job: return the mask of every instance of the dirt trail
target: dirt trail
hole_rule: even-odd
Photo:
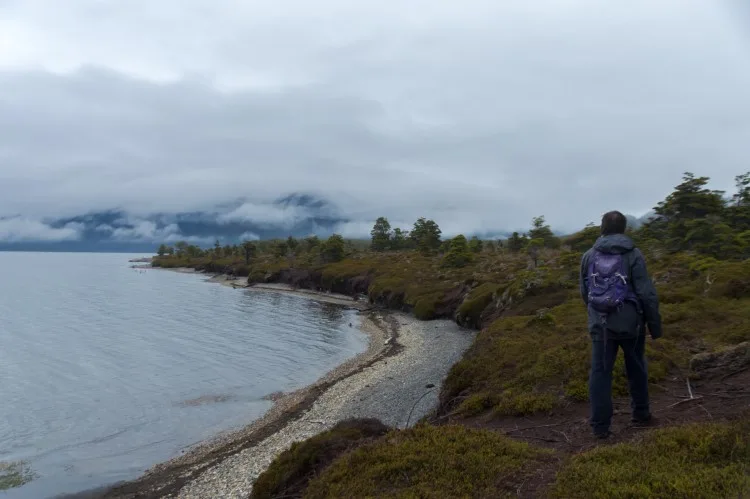
[[[672,377],[666,382],[651,386],[651,408],[654,419],[648,427],[637,427],[630,422],[630,402],[628,397],[619,397],[614,399],[613,435],[605,441],[598,440],[593,435],[588,423],[588,403],[574,403],[555,409],[552,413],[525,417],[506,417],[489,420],[485,418],[459,419],[444,418],[440,423],[455,423],[500,432],[512,438],[557,450],[559,458],[538,471],[538,479],[527,483],[519,492],[519,497],[540,497],[554,479],[557,471],[565,458],[600,445],[612,445],[633,440],[645,431],[691,423],[728,421],[748,414],[750,410],[750,369],[733,374],[716,375],[709,379],[691,380],[689,390],[686,378]]]

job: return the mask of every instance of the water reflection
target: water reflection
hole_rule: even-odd
[[[312,311],[316,310],[321,317],[330,327],[335,328],[343,327],[345,325],[344,321],[345,313],[347,309],[341,305],[323,302],[308,301],[308,309]]]

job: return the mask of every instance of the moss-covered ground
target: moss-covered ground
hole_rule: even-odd
[[[517,488],[532,474],[539,465],[550,458],[551,452],[534,448],[525,443],[515,441],[491,431],[469,429],[462,426],[437,426],[424,425],[404,431],[394,431],[373,444],[369,444],[341,457],[331,466],[309,483],[304,498],[352,497],[392,497],[415,498],[472,497],[515,497]]]
[[[516,495],[566,497],[739,497],[748,493],[748,416],[726,423],[732,413],[691,402],[673,407],[684,394],[669,392],[670,386],[685,385],[692,356],[750,341],[750,261],[721,261],[686,253],[671,254],[645,250],[649,268],[660,296],[665,335],[660,341],[646,343],[653,397],[673,397],[662,405],[667,415],[694,410],[695,420],[717,421],[624,434],[615,446],[579,445],[564,428],[557,428],[564,446],[543,452],[537,445],[549,447],[547,437],[527,442],[513,441],[492,423],[516,417],[522,426],[527,417],[553,425],[575,412],[585,414],[590,343],[586,329],[586,313],[578,292],[580,251],[544,249],[535,268],[524,254],[485,250],[462,268],[445,268],[440,255],[426,256],[413,251],[350,254],[344,261],[326,264],[303,256],[294,259],[260,255],[252,261],[163,258],[155,262],[162,267],[188,266],[249,276],[249,282],[282,281],[288,271],[307,273],[306,286],[332,290],[360,289],[375,304],[412,311],[418,318],[450,317],[467,326],[481,329],[472,347],[452,369],[442,389],[440,417],[431,424],[407,431],[395,431],[363,446],[342,444],[345,450],[323,466],[313,465],[305,446],[281,457],[259,485],[263,491],[282,489],[300,473],[306,478],[293,489],[308,497],[499,497]],[[621,358],[616,366],[614,393],[625,403],[627,391]],[[726,398],[748,396],[742,391],[714,395]],[[318,447],[321,441],[311,440],[307,446]],[[692,419],[674,417],[674,421],[688,422]],[[316,473],[303,472],[311,465]]]

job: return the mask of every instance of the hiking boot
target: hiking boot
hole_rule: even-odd
[[[632,416],[631,423],[635,426],[643,427],[644,426],[649,426],[654,425],[655,421],[651,414],[644,416]]]

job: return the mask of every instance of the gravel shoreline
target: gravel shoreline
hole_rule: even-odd
[[[462,329],[451,321],[420,322],[410,316],[399,314],[388,314],[399,323],[398,341],[403,348],[394,355],[383,359],[336,383],[323,393],[301,417],[290,422],[282,429],[255,445],[218,463],[181,489],[178,497],[187,499],[217,497],[226,498],[247,498],[251,491],[253,482],[267,467],[275,457],[295,442],[304,440],[330,428],[340,421],[353,417],[371,417],[379,419],[389,426],[402,428],[413,425],[437,405],[439,388],[451,366],[458,361],[473,339],[473,333]]]
[[[360,309],[362,316],[362,330],[370,339],[367,350],[334,369],[314,384],[280,397],[263,417],[241,430],[220,435],[189,450],[183,455],[155,466],[139,479],[113,488],[103,497],[247,498],[250,494],[254,480],[266,469],[273,459],[295,442],[304,440],[330,428],[342,420],[354,417],[370,417],[379,419],[389,426],[403,428],[412,425],[436,406],[440,387],[451,366],[458,361],[473,340],[475,332],[460,328],[454,321],[445,320],[422,322],[407,314],[385,311],[368,311],[368,305],[346,296],[295,289],[284,285],[241,286],[224,276],[213,276],[208,281],[239,288],[246,288],[242,292],[274,292],[298,295]]]

